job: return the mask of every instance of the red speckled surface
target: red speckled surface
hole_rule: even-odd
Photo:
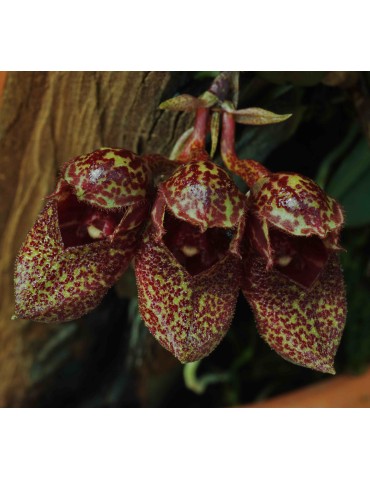
[[[294,363],[328,373],[335,373],[333,362],[343,331],[346,315],[346,307],[345,288],[340,265],[336,254],[332,254],[326,266],[311,290],[306,290],[284,276],[274,269],[267,271],[263,257],[251,254],[245,262],[245,272],[243,292],[254,312],[258,330],[263,339],[282,357]]]
[[[244,200],[243,196],[232,182],[226,172],[212,162],[195,162],[187,164],[180,168],[164,183],[160,187],[168,207],[176,217],[204,229],[212,227],[232,227],[240,220],[244,210]]]
[[[135,266],[141,316],[151,332],[164,347],[170,351],[182,362],[191,362],[209,355],[222,339],[230,327],[240,286],[241,264],[239,245],[244,232],[244,199],[223,170],[208,161],[194,164],[190,163],[179,169],[161,187],[152,211],[152,225],[135,259]],[[202,194],[194,195],[193,186]]]
[[[140,313],[149,330],[164,347],[170,351],[183,363],[198,360],[210,354],[223,338],[230,326],[234,313],[237,298],[240,286],[240,261],[237,256],[229,252],[220,260],[208,269],[195,275],[191,275],[179,262],[163,242],[156,243],[148,234],[136,257],[135,266],[138,289]]]
[[[66,163],[62,171],[62,176],[74,189],[78,199],[103,208],[118,208],[132,204],[146,197],[150,180],[150,173],[147,162],[132,152],[124,149],[102,148],[91,153],[77,157]]]
[[[149,207],[144,203],[128,207],[122,213],[122,218],[111,235],[100,240],[90,241],[69,232],[67,236],[72,246],[64,246],[58,215],[58,202],[55,198],[48,201],[21,248],[16,261],[15,272],[15,298],[16,302],[15,315],[18,317],[47,323],[68,321],[80,317],[97,306],[109,287],[111,287],[128,266],[138,246],[142,229],[141,224]]]
[[[250,200],[253,211],[261,218],[265,219],[271,224],[284,231],[293,235],[316,235],[324,239],[331,231],[337,231],[343,223],[343,214],[340,207],[336,201],[325,194],[321,188],[310,179],[301,175],[293,173],[273,173],[261,179],[252,186]]]

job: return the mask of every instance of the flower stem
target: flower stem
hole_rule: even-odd
[[[196,115],[194,124],[194,128],[188,139],[185,143],[180,154],[176,157],[180,161],[189,161],[193,159],[193,153],[196,151],[204,151],[206,144],[206,137],[208,132],[209,126],[209,118],[210,114],[209,109],[205,108],[200,108],[196,110]]]
[[[221,149],[221,155],[224,163],[229,170],[237,174],[245,181],[250,189],[256,181],[270,174],[269,170],[258,162],[253,160],[242,160],[238,158],[235,149],[235,121],[231,113],[224,111],[222,115],[222,126]]]
[[[197,378],[197,370],[202,360],[197,361],[188,363],[184,365],[183,374],[185,384],[187,388],[195,393],[200,395],[204,393],[209,385],[217,383],[221,383],[230,381],[230,374],[226,373],[222,373],[207,374]]]

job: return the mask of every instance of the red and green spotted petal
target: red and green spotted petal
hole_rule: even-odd
[[[79,200],[104,209],[115,209],[130,205],[144,199],[147,195],[151,177],[147,162],[137,155],[125,149],[107,148],[102,148],[89,154],[76,157],[65,164],[62,171],[62,176],[73,188]]]
[[[304,236],[316,235],[324,239],[330,232],[339,230],[343,223],[343,214],[339,205],[335,200],[327,196],[323,190],[310,179],[299,174],[287,173],[274,173],[260,179],[252,186],[251,206],[256,215],[267,220],[271,224],[280,229],[293,235]]]
[[[267,268],[272,268],[274,261],[272,248],[270,239],[268,222],[264,219],[260,219],[254,215],[250,212],[248,212],[247,229],[247,237],[252,248],[265,258]]]
[[[263,339],[283,358],[296,364],[327,373],[335,373],[333,362],[342,334],[345,323],[346,313],[346,303],[344,282],[337,254],[332,254],[320,276],[311,290],[304,289],[284,276],[274,269],[267,271],[263,257],[251,255],[247,260],[243,291],[254,312],[258,330]]]
[[[210,354],[221,341],[230,327],[240,286],[240,260],[235,254],[228,253],[206,270],[192,275],[179,261],[164,242],[155,242],[153,236],[149,234],[141,246],[135,260],[135,266],[139,300],[140,313],[147,327],[160,343],[183,363],[199,360]],[[173,238],[167,241],[177,256],[184,255],[191,259],[202,242],[185,229]],[[198,271],[196,262],[187,263],[187,269]],[[211,263],[215,259],[206,259]]]
[[[212,227],[232,228],[239,222],[244,213],[244,198],[230,179],[224,170],[213,163],[200,161],[186,164],[175,172],[168,180],[161,184],[160,190],[164,197],[168,208],[176,217],[199,227],[203,230]]]
[[[21,248],[16,261],[15,272],[15,298],[16,302],[15,317],[49,323],[63,322],[79,318],[98,305],[107,291],[128,266],[137,248],[141,231],[141,222],[148,210],[146,205],[132,206],[112,216],[106,213],[99,217],[99,210],[93,211],[88,205],[84,210],[81,203],[72,198],[59,202],[55,198],[48,201]]]

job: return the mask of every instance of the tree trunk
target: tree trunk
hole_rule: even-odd
[[[0,308],[0,406],[33,405],[49,386],[46,380],[68,358],[75,357],[84,360],[89,351],[86,345],[86,338],[81,333],[85,322],[79,321],[57,326],[38,324],[25,321],[10,321],[13,311],[13,267],[16,254],[28,231],[34,222],[43,204],[45,196],[53,190],[58,170],[62,163],[75,156],[92,151],[102,146],[123,147],[141,153],[156,153],[168,154],[176,139],[189,125],[190,119],[188,115],[159,111],[157,107],[161,101],[172,96],[183,87],[188,78],[187,74],[160,72],[90,72],[84,73],[72,72],[8,73],[0,109],[0,189],[1,193],[0,212],[1,239],[0,278],[1,303]]]

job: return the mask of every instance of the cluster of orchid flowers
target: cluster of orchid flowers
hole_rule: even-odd
[[[338,258],[339,237],[343,216],[340,206],[310,179],[295,173],[272,173],[255,160],[239,160],[234,147],[235,123],[261,125],[285,121],[291,115],[278,115],[259,108],[237,109],[237,78],[235,74],[223,73],[216,78],[209,90],[198,98],[187,95],[180,95],[163,103],[162,108],[173,110],[195,110],[195,125],[179,139],[169,159],[159,155],[138,155],[125,149],[105,148],[72,159],[63,166],[55,191],[50,196],[21,248],[16,262],[15,277],[16,318],[58,323],[77,319],[97,306],[107,291],[133,262],[135,269],[141,317],[150,331],[161,344],[184,363],[199,360],[212,353],[230,327],[240,289],[252,308],[260,336],[280,355],[291,362],[327,373],[334,373],[333,362],[344,327],[346,312],[345,288]],[[211,160],[216,150],[221,129],[220,151],[224,166],[241,177],[249,188],[246,195],[239,190],[225,169]],[[208,133],[213,141],[210,154],[206,150]]]

